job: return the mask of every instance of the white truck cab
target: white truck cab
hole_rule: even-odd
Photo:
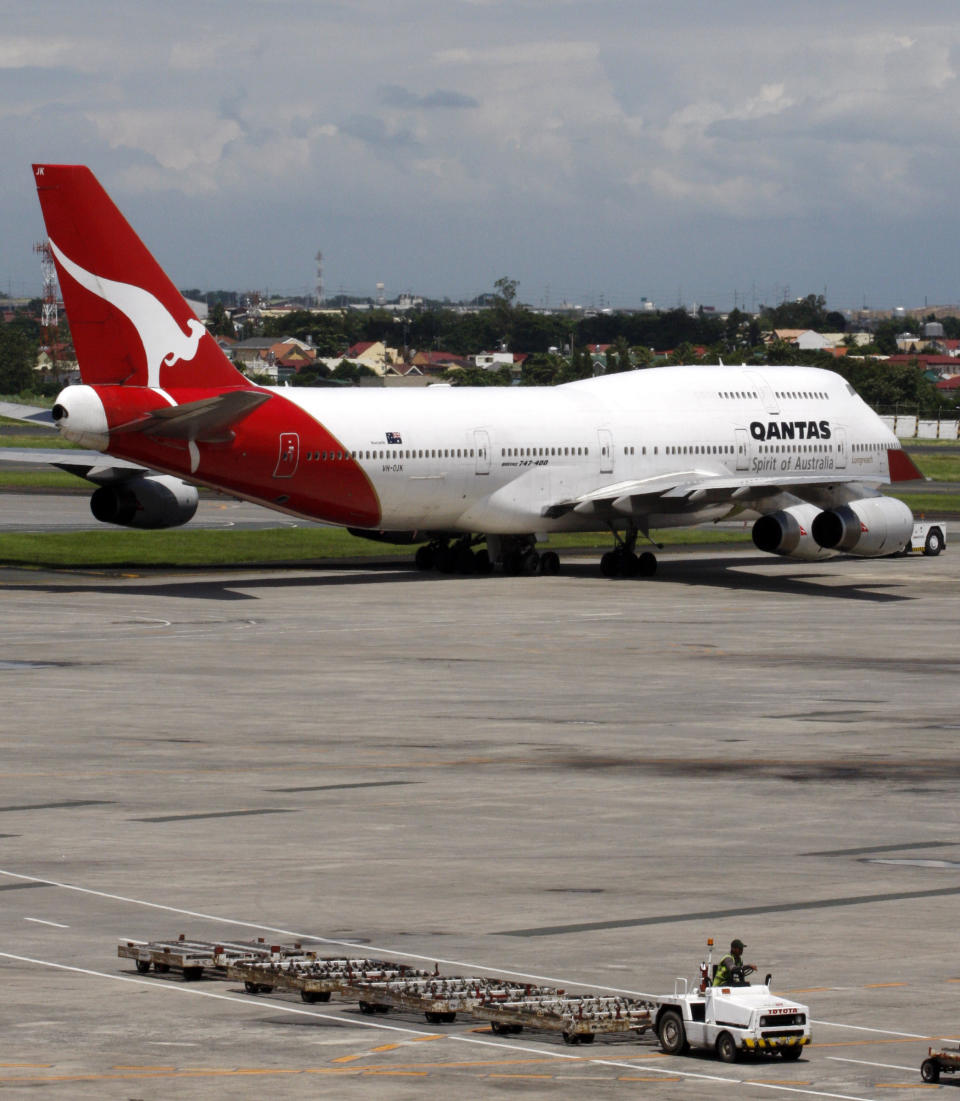
[[[700,980],[691,984],[684,978],[675,979],[674,994],[657,997],[656,1029],[662,1050],[671,1055],[683,1054],[690,1047],[713,1050],[722,1061],[733,1062],[741,1053],[778,1054],[786,1060],[798,1059],[811,1039],[808,1008],[771,992],[769,974],[763,984],[750,984],[743,973],[748,968],[735,968],[730,983],[713,987],[711,967],[708,961],[700,965]]]

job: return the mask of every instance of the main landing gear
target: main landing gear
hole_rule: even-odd
[[[441,538],[419,547],[414,558],[417,568],[422,571],[436,570],[442,573],[468,575],[488,575],[494,570],[494,557],[501,563],[504,574],[510,576],[556,575],[560,568],[560,558],[554,550],[537,553],[533,537],[487,537],[481,535],[463,537],[452,541]],[[489,546],[475,550],[476,545],[485,541]]]
[[[612,529],[616,546],[601,557],[601,571],[604,577],[615,578],[650,577],[656,572],[657,560],[653,552],[645,551],[637,555],[635,548],[638,532],[637,527],[629,527],[621,539],[616,530]]]
[[[420,571],[437,570],[442,573],[467,575],[492,573],[493,565],[487,549],[473,550],[475,543],[480,541],[471,536],[466,536],[453,542],[441,539],[419,547],[415,556],[415,564]]]

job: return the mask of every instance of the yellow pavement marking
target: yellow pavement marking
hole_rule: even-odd
[[[941,1088],[937,1084],[917,1083],[876,1083],[877,1088],[908,1089],[937,1089]]]
[[[536,1079],[540,1080],[545,1079],[553,1079],[555,1075],[549,1074],[522,1074],[518,1073],[514,1074],[490,1074],[485,1077],[492,1079]]]
[[[111,1069],[118,1071],[149,1071],[172,1072],[176,1070],[176,1067],[172,1065],[114,1065]]]
[[[52,1069],[53,1064],[28,1063],[4,1062],[0,1064],[0,1068],[42,1069]]]
[[[416,1076],[427,1077],[427,1071],[418,1071],[396,1070],[385,1068],[377,1068],[365,1072],[364,1077],[395,1076]]]
[[[902,987],[910,984],[903,982],[887,982],[881,983],[865,984],[865,989],[875,989],[891,987]]]

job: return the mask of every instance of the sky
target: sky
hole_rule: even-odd
[[[30,163],[86,163],[179,287],[313,294],[317,252],[322,250],[324,292],[393,297],[402,292],[458,299],[489,291],[501,276],[518,281],[518,299],[534,306],[631,307],[646,297],[664,309],[682,304],[749,309],[815,293],[837,310],[960,303],[960,28],[956,0],[669,0],[206,0],[45,0],[42,5],[0,0],[0,291],[38,295],[41,270],[32,246],[44,236]]]

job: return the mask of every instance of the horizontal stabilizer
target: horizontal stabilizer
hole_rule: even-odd
[[[179,405],[157,409],[116,431],[135,432],[161,438],[207,443],[228,442],[232,437],[231,427],[272,397],[270,393],[256,390],[233,390],[213,397]]]
[[[0,451],[0,463],[14,463],[20,465],[54,466],[64,471],[98,484],[106,484],[125,480],[140,475],[152,473],[149,468],[119,458],[115,458],[98,451],[63,448],[50,449],[30,448],[19,449],[3,447]]]
[[[51,409],[11,403],[0,402],[0,416],[26,423],[30,423],[53,428],[54,426]]]

